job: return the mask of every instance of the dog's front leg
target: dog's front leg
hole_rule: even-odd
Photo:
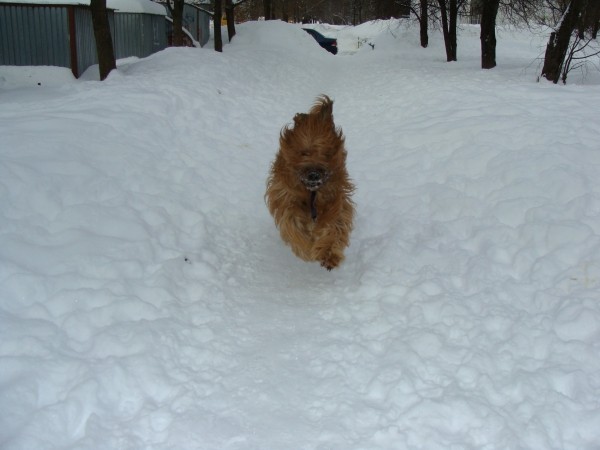
[[[315,231],[315,240],[313,246],[313,258],[321,263],[321,266],[330,271],[340,265],[344,259],[344,250],[348,243],[347,235],[339,225],[334,223],[319,227]]]
[[[290,214],[278,224],[281,237],[291,248],[295,255],[306,261],[314,261],[311,250],[313,242],[311,236],[310,229],[312,226],[307,220],[303,220],[301,215],[294,214]]]

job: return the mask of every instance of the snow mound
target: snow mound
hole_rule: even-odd
[[[70,69],[51,66],[28,66],[24,67],[8,66],[0,66],[0,89],[13,89],[19,87],[44,86],[44,87],[53,86],[58,86],[76,81]]]
[[[600,441],[600,358],[600,191],[597,113],[600,91],[597,85],[557,86],[534,82],[538,40],[526,32],[500,33],[498,67],[491,72],[478,69],[477,36],[471,29],[460,37],[459,62],[445,64],[441,36],[432,33],[430,48],[420,49],[414,30],[399,28],[401,40],[370,28],[337,31],[375,39],[375,49],[332,57],[298,26],[272,22],[239,25],[237,37],[219,54],[207,48],[170,48],[143,59],[126,61],[103,82],[63,79],[50,84],[57,71],[39,69],[41,84],[17,81],[33,70],[0,67],[0,273],[0,444],[1,450],[44,449],[356,449],[541,448],[594,449]],[[349,172],[356,185],[357,217],[345,263],[332,273],[297,259],[281,241],[264,203],[265,179],[278,147],[279,131],[298,112],[306,111],[321,92],[335,99],[334,115],[346,138]]]
[[[320,47],[313,37],[301,29],[299,25],[286,23],[278,20],[273,21],[247,22],[236,26],[236,30],[237,34],[230,46],[237,49],[246,49],[251,48],[255,51],[262,53],[276,52],[288,55],[291,53],[295,54],[297,58],[313,58],[321,56],[326,57],[331,55]]]

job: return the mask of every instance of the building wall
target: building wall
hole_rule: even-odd
[[[115,56],[117,59],[131,56],[136,56],[141,58],[166,48],[167,44],[166,21],[164,16],[145,14],[121,13],[115,13],[114,19],[115,23],[114,44]]]
[[[195,6],[186,3],[184,6],[183,17],[183,26],[202,47],[208,42],[210,35],[210,17],[209,13]],[[169,17],[171,17],[171,12],[167,10]],[[172,28],[170,30],[172,33]]]
[[[183,20],[184,26],[200,44],[201,46],[205,45],[209,38],[209,30],[210,18],[207,13],[189,4],[184,4]]]
[[[90,8],[76,8],[74,16],[77,56],[77,61],[76,65],[77,69],[76,77],[80,76],[86,69],[93,65],[98,63],[96,45]],[[108,11],[109,21],[109,25],[111,29],[111,34],[114,42],[114,15],[112,11]]]
[[[68,11],[66,6],[48,6],[42,5],[38,6],[10,4],[0,4],[0,65],[14,65],[18,66],[31,65],[53,65],[63,67],[70,67],[70,53],[68,27]]]
[[[74,75],[78,77],[89,67],[97,63],[97,54],[90,9],[86,6],[0,3],[0,65],[27,66],[35,66],[48,65],[71,68]],[[166,21],[164,16],[148,14],[128,13],[115,13],[109,9],[108,14],[116,59],[132,56],[144,57],[167,47]]]

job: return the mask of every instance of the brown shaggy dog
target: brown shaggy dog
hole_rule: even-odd
[[[353,227],[354,206],[351,197],[354,187],[350,180],[345,166],[346,156],[343,132],[333,124],[333,101],[325,95],[317,98],[316,102],[308,114],[301,113],[295,114],[293,127],[285,126],[280,134],[280,148],[272,165],[265,195],[266,203],[283,239],[297,256],[306,261],[318,261],[328,270],[335,268],[343,261],[345,248],[349,245],[349,237]]]

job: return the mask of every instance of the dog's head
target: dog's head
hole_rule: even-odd
[[[300,113],[295,115],[293,125],[285,127],[281,132],[280,141],[280,152],[285,161],[288,168],[293,171],[296,178],[307,190],[316,191],[325,185],[330,178],[334,177],[344,169],[346,154],[344,147],[344,139],[342,131],[335,126],[332,113],[333,101],[326,96],[318,97],[315,104],[308,114]]]

